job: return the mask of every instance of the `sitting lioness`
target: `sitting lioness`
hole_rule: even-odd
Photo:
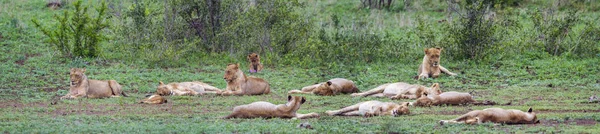
[[[307,100],[303,97],[295,96],[288,96],[288,103],[284,104],[275,105],[271,103],[262,101],[256,102],[249,104],[245,105],[237,106],[233,109],[233,113],[223,118],[225,119],[234,118],[295,118],[300,119],[320,117],[317,113],[302,114],[296,113],[300,107]]]
[[[440,65],[440,53],[441,55],[442,48],[425,48],[425,56],[424,56],[422,64],[419,66],[418,73],[419,74],[418,79],[423,79],[431,77],[433,78],[437,78],[440,74],[442,72],[448,74],[452,76],[456,76],[456,74],[449,71],[447,69]]]
[[[292,94],[297,93],[312,94],[328,96],[336,95],[340,93],[344,93],[345,94],[350,93],[354,93],[359,92],[359,90],[356,86],[353,81],[341,78],[335,78],[326,82],[320,83],[314,85],[303,87],[302,90],[292,90],[287,93]]]
[[[221,90],[217,88],[202,82],[194,81],[196,82],[189,82],[173,83],[165,84],[161,81],[160,81],[158,86],[157,87],[157,94],[162,96],[175,95],[179,96],[192,95],[202,95],[206,93],[219,93],[222,91]]]
[[[86,68],[71,68],[70,73],[70,79],[71,81],[70,86],[69,93],[61,97],[61,99],[73,99],[81,97],[94,98],[117,97],[121,95],[128,97],[122,90],[121,85],[114,80],[109,80],[105,81],[101,80],[89,80],[85,74]]]
[[[479,124],[487,122],[499,123],[508,124],[532,124],[539,123],[539,120],[537,120],[536,113],[532,112],[532,108],[529,108],[528,112],[524,112],[519,110],[511,109],[506,110],[501,108],[488,108],[483,110],[475,110],[467,113],[455,119],[451,120],[441,120],[439,123],[442,125],[451,123],[455,123],[460,124],[460,123],[471,124]]]
[[[411,105],[420,106],[424,106],[441,105],[445,104],[452,105],[458,105],[463,104],[476,103],[471,94],[467,93],[453,92],[445,92],[438,95],[436,94],[429,95],[425,93],[413,103],[411,103]]]
[[[381,97],[389,97],[392,99],[415,99],[420,98],[423,93],[432,94],[441,94],[442,92],[438,83],[435,83],[429,88],[419,85],[414,85],[406,83],[400,82],[396,82],[398,83],[390,83],[382,85],[365,92],[351,94],[351,96],[360,96],[364,97],[368,96]]]
[[[144,99],[139,102],[139,103],[154,104],[160,104],[167,103],[167,99],[166,99],[160,95],[156,94],[150,96],[149,97]]]
[[[249,68],[249,72],[252,73],[256,73],[262,70],[263,66],[260,62],[260,57],[259,55],[255,53],[252,53],[248,55],[247,58],[250,63]]]
[[[221,95],[257,95],[266,94],[270,93],[270,87],[268,82],[260,78],[255,77],[251,77],[253,76],[247,77],[239,68],[239,64],[228,64],[226,70],[225,69],[224,79],[227,83],[227,85],[226,90],[221,93]]]
[[[330,111],[326,111],[327,114],[332,116],[336,115],[341,116],[364,116],[368,117],[375,116],[386,115],[391,116],[406,115],[410,113],[408,106],[409,103],[406,102],[399,104],[391,102],[369,101],[365,101],[367,102],[363,102],[350,106],[337,110]]]

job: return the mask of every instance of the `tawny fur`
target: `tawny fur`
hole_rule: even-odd
[[[492,108],[488,108],[483,110],[475,110],[467,113],[455,119],[451,120],[441,120],[439,123],[442,125],[451,123],[458,124],[479,124],[489,122],[495,123],[512,124],[532,124],[539,123],[539,120],[537,120],[536,113],[532,111],[532,108],[529,108],[528,112],[524,112],[519,110],[513,109]]]
[[[233,113],[223,118],[227,119],[232,118],[296,118],[300,119],[320,117],[317,113],[301,114],[297,113],[300,107],[307,100],[303,97],[297,96],[288,96],[288,100],[286,104],[282,104],[276,105],[268,102],[260,101],[245,105],[237,106],[233,109]]]
[[[434,83],[431,87],[420,86],[422,85],[411,84],[400,82],[396,82],[398,83],[390,83],[382,85],[365,92],[351,94],[351,96],[359,96],[364,97],[368,96],[379,97],[389,97],[392,99],[415,99],[420,98],[423,93],[432,94],[441,94],[442,92],[438,83]]]
[[[432,95],[426,94],[422,96],[413,103],[413,105],[418,106],[424,106],[441,105],[445,105],[443,104],[450,105],[457,105],[474,103],[476,102],[473,98],[471,94],[467,93],[463,93],[451,91],[452,92],[445,92],[438,95],[434,94]]]
[[[406,102],[399,104],[391,102],[369,101],[366,101],[360,103],[343,108],[338,110],[326,111],[327,114],[333,116],[363,116],[367,117],[376,116],[393,116],[406,115],[410,114],[410,112],[408,106],[409,103]]]
[[[304,87],[300,90],[292,90],[287,93],[292,94],[296,93],[313,94],[326,96],[330,96],[335,95],[342,93],[344,94],[353,93],[359,92],[359,90],[356,86],[353,81],[341,78],[335,78],[326,82],[320,83],[313,85]]]
[[[167,103],[167,99],[161,96],[162,95],[155,94],[153,95],[151,95],[151,96],[140,101],[139,103],[152,104],[160,104]]]
[[[165,84],[161,81],[157,87],[157,91],[156,92],[158,95],[165,96],[173,95],[182,96],[202,95],[206,93],[221,93],[221,90],[208,84],[201,82],[197,81],[193,82],[189,82],[173,83]]]
[[[248,55],[247,58],[250,63],[249,66],[249,72],[251,73],[256,72],[254,73],[262,71],[263,67],[263,66],[260,61],[260,57],[259,55],[255,53],[252,53]]]
[[[61,97],[61,99],[74,99],[82,97],[93,98],[118,97],[121,95],[128,97],[122,90],[121,85],[114,80],[89,80],[85,74],[86,68],[71,68],[70,73],[70,80],[71,80],[69,92],[67,95]]]
[[[440,74],[442,72],[452,76],[458,75],[449,71],[444,67],[440,65],[440,57],[442,49],[443,48],[425,48],[425,55],[423,59],[422,64],[420,64],[418,71],[419,77],[418,75],[418,79],[423,79],[431,77],[432,78],[437,78]]]
[[[270,93],[270,87],[268,82],[260,78],[252,77],[248,77],[240,70],[239,65],[240,64],[228,64],[226,69],[225,72],[224,79],[227,83],[227,87],[226,87],[225,91],[222,92],[221,95],[257,95],[266,94]]]

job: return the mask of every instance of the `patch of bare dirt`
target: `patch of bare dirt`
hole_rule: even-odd
[[[42,54],[37,53],[39,54],[25,54],[24,58],[19,60],[15,61],[15,64],[21,65],[21,66],[25,64],[25,62],[28,58],[33,57],[39,56]]]
[[[598,122],[596,120],[590,119],[575,119],[573,120],[567,120],[563,121],[553,120],[540,120],[540,123],[538,124],[530,124],[532,125],[536,125],[553,126],[557,126],[562,124],[573,125],[571,124],[587,126],[592,125],[596,125]]]
[[[539,113],[588,113],[586,112],[599,113],[600,111],[600,110],[551,110],[546,109],[542,110],[537,110],[534,112]]]

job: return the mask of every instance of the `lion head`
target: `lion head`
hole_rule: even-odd
[[[392,116],[406,115],[410,114],[410,111],[408,107],[409,107],[409,103],[408,102],[404,102],[399,105],[401,106],[395,107],[391,110],[392,112]]]
[[[423,95],[410,105],[419,106],[430,106],[434,104],[435,98],[433,97],[434,96],[426,93],[423,93]]]
[[[438,95],[442,93],[442,91],[441,91],[439,83],[435,83],[429,88],[427,88],[427,93],[431,95]]]
[[[252,53],[248,55],[247,58],[251,63],[256,63],[260,62],[260,56],[259,55],[255,53]]]
[[[330,81],[326,81],[328,82],[325,82],[321,84],[316,88],[313,91],[313,93],[317,95],[330,96],[335,94],[335,92],[333,90],[332,84],[334,84]]]
[[[86,77],[84,73],[85,73],[86,69],[84,68],[71,68],[70,73],[70,80],[71,80],[70,82],[71,86],[78,86],[82,81],[86,79]]]
[[[161,81],[160,81],[158,86],[157,87],[156,95],[157,94],[161,96],[173,95],[171,94],[173,94],[172,89],[172,87],[168,85],[166,85]]]
[[[533,124],[538,123],[541,121],[537,120],[537,117],[535,112],[532,111],[534,110],[530,107],[527,112],[527,114],[531,117],[533,117],[528,119],[526,117],[526,122],[529,122]]]
[[[230,83],[237,79],[241,77],[243,77],[243,75],[240,69],[238,68],[240,67],[239,64],[228,64],[225,71],[224,77],[223,77],[226,82],[229,83]]]
[[[443,48],[439,48],[435,47],[437,48],[425,48],[425,51],[424,49],[427,59],[426,57],[427,61],[426,61],[430,66],[434,67],[438,67],[440,65],[439,60],[440,62],[440,56],[442,49]]]

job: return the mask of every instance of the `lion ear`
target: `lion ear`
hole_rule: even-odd
[[[427,93],[423,93],[423,96],[427,96],[428,94]]]
[[[531,106],[528,110],[528,113],[532,113],[532,108]]]
[[[292,97],[291,95],[288,95],[288,102],[291,101]]]
[[[332,82],[330,81],[328,81],[326,82],[327,86],[333,85],[332,84]]]
[[[437,50],[442,51],[443,49],[444,48],[436,47],[436,49],[439,49]]]
[[[159,81],[159,85],[163,85],[165,84],[161,81]]]
[[[302,104],[306,102],[306,98],[304,97],[302,97],[301,101],[301,105]]]
[[[404,106],[408,107],[410,104],[409,102],[404,102],[403,105]]]
[[[85,73],[86,72],[86,68],[82,68],[82,72]]]
[[[428,54],[428,48],[425,48],[424,50],[425,54]]]

